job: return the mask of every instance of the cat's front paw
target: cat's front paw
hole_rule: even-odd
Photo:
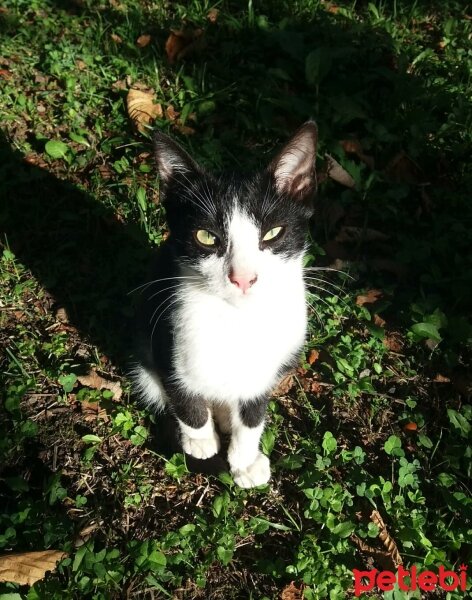
[[[235,483],[242,488],[250,488],[259,486],[268,483],[271,474],[270,467],[270,462],[268,457],[261,453],[259,453],[255,461],[248,467],[244,469],[238,469],[232,470],[232,475]]]
[[[215,431],[212,437],[199,439],[193,438],[182,432],[182,447],[184,452],[198,459],[206,459],[211,457],[218,453],[220,446],[220,441],[218,436]]]

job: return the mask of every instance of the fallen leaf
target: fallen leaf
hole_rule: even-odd
[[[374,324],[379,327],[383,328],[385,326],[386,322],[384,319],[377,314],[374,314]]]
[[[138,130],[143,131],[154,119],[163,117],[163,111],[161,106],[159,103],[155,103],[155,97],[154,92],[135,89],[134,88],[129,90],[127,97],[127,108],[129,116]]]
[[[319,357],[319,353],[316,349],[312,349],[308,357],[307,362],[311,365],[315,363],[318,359]]]
[[[111,84],[111,88],[115,91],[123,91],[127,89],[128,88],[126,80],[117,80]]]
[[[294,378],[292,373],[290,373],[282,379],[277,386],[273,392],[273,396],[280,396],[287,395],[290,390],[294,387],[295,383]]]
[[[347,140],[342,140],[341,145],[347,154],[352,154],[356,156],[363,162],[372,169],[374,168],[375,162],[373,157],[364,153],[360,142],[356,139],[351,139]]]
[[[165,48],[168,59],[171,64],[186,57],[189,54],[201,48],[202,42],[203,29],[198,29],[187,28],[180,30],[172,29],[166,42]]]
[[[209,21],[214,24],[217,20],[219,15],[219,10],[216,8],[211,8],[207,15],[208,22]]]
[[[435,377],[433,381],[435,382],[444,383],[449,383],[451,379],[438,373]]]
[[[327,162],[327,172],[329,177],[335,181],[346,187],[351,188],[355,188],[355,182],[351,175],[331,156],[328,154],[326,154]]]
[[[280,600],[303,600],[303,583],[300,588],[295,585],[293,581],[283,589],[281,593]]]
[[[403,428],[406,431],[411,431],[409,432],[417,431],[418,427],[418,425],[414,422],[409,422],[405,424]]]
[[[105,408],[101,407],[98,402],[90,402],[82,400],[79,404],[84,415],[84,421],[95,421],[97,418],[105,422],[109,422],[109,417],[107,413]]]
[[[387,334],[383,340],[383,343],[391,352],[398,353],[403,349],[403,343],[401,338],[399,334]]]
[[[323,390],[323,386],[318,381],[314,380],[313,379],[311,383],[310,390],[311,392],[317,395],[321,394]]]
[[[177,119],[180,114],[180,113],[176,111],[174,107],[170,104],[165,110],[165,114],[168,120],[173,121]]]
[[[78,381],[83,385],[95,389],[107,389],[113,392],[114,395],[113,398],[115,401],[119,401],[122,395],[122,389],[120,383],[117,381],[110,381],[99,375],[96,371],[92,370],[87,375],[77,376]]]
[[[392,561],[395,568],[404,563],[396,545],[396,544],[392,537],[388,533],[385,525],[379,511],[373,510],[370,516],[371,521],[376,524],[379,529],[379,538],[383,543]]]
[[[84,71],[87,67],[86,63],[81,59],[77,59],[75,62],[76,65],[79,70],[80,71]]]
[[[117,44],[121,44],[123,41],[121,37],[117,34],[113,33],[111,33],[110,38]]]
[[[0,77],[7,79],[11,78],[13,74],[9,71],[5,69],[0,69]]]
[[[144,35],[139,36],[136,41],[136,45],[140,48],[144,48],[144,47],[148,46],[151,41],[151,35],[147,34],[142,34]]]
[[[0,557],[0,581],[5,582],[12,582],[21,585],[32,585],[36,582],[44,578],[46,572],[54,570],[58,561],[68,555],[62,551],[52,550],[46,550],[44,551],[31,552],[16,554],[7,554]]]
[[[192,135],[196,133],[196,131],[194,128],[184,125],[177,123],[176,125],[175,123],[175,128],[182,134],[187,136],[188,135]]]
[[[59,307],[56,312],[56,319],[58,320],[62,323],[69,323],[69,318],[66,309],[63,307]]]
[[[357,296],[356,301],[357,306],[363,306],[366,304],[370,304],[374,303],[378,300],[383,296],[383,291],[376,289],[372,289],[363,294]]]

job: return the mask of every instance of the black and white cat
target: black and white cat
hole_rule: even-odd
[[[172,139],[161,133],[155,134],[155,149],[170,235],[160,249],[151,281],[144,286],[144,299],[140,311],[139,362],[134,373],[135,386],[143,401],[150,407],[158,410],[168,407],[177,418],[183,451],[202,460],[218,453],[220,443],[217,430],[231,435],[228,460],[234,480],[239,486],[247,488],[267,483],[270,477],[270,463],[259,447],[269,395],[282,376],[297,363],[306,332],[307,322],[303,262],[307,224],[312,212],[312,195],[315,188],[316,124],[308,121],[295,134],[265,170],[250,176],[215,176],[207,173]]]

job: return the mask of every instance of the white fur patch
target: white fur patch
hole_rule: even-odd
[[[209,410],[209,417],[205,425],[198,429],[190,427],[178,419],[181,435],[182,447],[185,453],[189,454],[194,457],[200,459],[206,459],[211,457],[217,453],[220,447],[220,442],[219,437],[215,430],[214,423]]]
[[[175,367],[175,379],[186,393],[202,395],[208,401],[232,403],[251,399],[268,393],[277,384],[279,367],[291,358],[303,343],[306,330],[306,309],[302,265],[302,257],[290,259],[274,254],[269,249],[259,250],[259,232],[250,218],[236,208],[230,223],[231,240],[230,259],[236,265],[258,275],[256,283],[244,294],[228,279],[228,261],[215,255],[203,260],[198,267],[207,286],[188,281],[173,317],[175,328],[175,349],[173,359]]]
[[[167,398],[165,391],[160,380],[157,376],[150,372],[141,365],[136,365],[131,371],[130,376],[139,395],[145,405],[155,411],[160,412],[165,408]]]
[[[259,486],[268,483],[271,474],[270,469],[270,462],[267,456],[261,453],[259,453],[253,463],[248,468],[231,472],[235,483],[242,488],[250,488]]]

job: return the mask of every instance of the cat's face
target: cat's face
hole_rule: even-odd
[[[307,221],[312,214],[311,195],[315,186],[314,164],[316,152],[316,125],[309,121],[298,131],[265,171],[246,177],[229,176],[216,177],[206,173],[171,139],[160,133],[156,134],[155,143],[158,167],[164,186],[164,203],[173,244],[182,267],[191,274],[198,274],[198,286],[235,305],[240,305],[262,298],[292,284],[294,276],[300,277],[301,260],[304,252]]]

